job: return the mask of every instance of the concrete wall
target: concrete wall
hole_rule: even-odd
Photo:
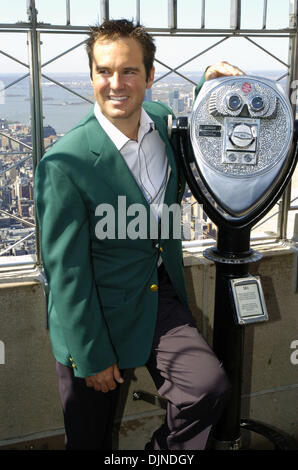
[[[51,431],[63,426],[58,398],[55,371],[55,364],[51,352],[46,324],[44,297],[41,283],[32,282],[0,284],[0,340],[5,344],[5,364],[0,365],[0,441],[15,438],[21,438],[28,435],[41,432]]]
[[[57,390],[54,360],[51,353],[45,316],[45,302],[41,284],[35,281],[13,283],[1,282],[0,287],[0,343],[5,350],[5,364],[1,363],[1,347],[0,352],[0,448],[63,448],[63,422]],[[294,292],[295,254],[286,247],[263,251],[263,260],[250,265],[250,273],[260,275],[270,319],[267,323],[246,326],[244,361],[242,409],[242,417],[259,420],[284,431],[298,439],[297,406],[298,392],[297,365],[293,359],[291,344],[298,339],[297,320],[297,292]],[[122,449],[143,449],[152,432],[164,420],[164,411],[159,405],[133,399],[133,391],[141,389],[154,393],[155,389],[151,378],[143,366],[126,372],[126,381],[122,389],[115,428],[115,445]],[[214,265],[198,254],[185,253],[185,271],[190,303],[199,328],[211,345],[212,341],[215,271]],[[257,435],[248,436],[244,434],[244,441],[250,439],[254,448],[270,448],[269,442]]]

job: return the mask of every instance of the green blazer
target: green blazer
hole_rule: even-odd
[[[36,168],[35,192],[37,216],[41,230],[41,246],[43,263],[50,290],[48,311],[50,336],[55,358],[63,364],[73,367],[76,377],[90,376],[116,363],[120,369],[143,365],[149,357],[155,325],[158,302],[158,290],[157,259],[161,256],[180,300],[187,305],[187,299],[184,279],[181,240],[173,238],[163,240],[159,236],[150,240],[149,227],[149,206],[120,153],[98,123],[92,110],[86,117],[47,152]],[[121,216],[118,212],[118,196],[126,196],[127,207],[134,203],[144,204],[148,215],[148,237],[144,239],[97,239],[95,230],[99,217],[95,215],[96,207],[104,202],[112,205],[115,211],[116,233]],[[166,153],[171,169],[164,202],[168,205],[181,202],[184,188],[184,180],[167,134],[167,118],[171,111],[166,106],[159,103],[145,102],[144,107],[152,119],[166,146]]]

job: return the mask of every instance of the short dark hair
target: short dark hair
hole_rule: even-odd
[[[121,37],[131,37],[138,41],[142,48],[143,52],[143,57],[146,74],[146,79],[148,80],[150,72],[153,66],[156,48],[154,41],[151,35],[145,31],[145,28],[139,24],[134,25],[133,22],[125,19],[120,19],[118,20],[105,20],[101,25],[90,27],[90,35],[86,43],[86,48],[89,60],[90,73],[91,79],[92,77],[93,48],[96,41],[100,39],[117,39]]]

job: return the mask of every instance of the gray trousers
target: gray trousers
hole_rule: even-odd
[[[165,422],[153,435],[150,443],[146,445],[146,450],[204,450],[212,427],[217,421],[223,409],[228,394],[229,386],[224,370],[212,351],[195,326],[195,322],[189,310],[183,306],[177,297],[163,265],[159,269],[159,303],[157,320],[151,353],[146,365],[160,394],[168,399],[167,412]],[[84,379],[74,377],[72,369],[57,363],[59,389],[64,415],[66,438],[66,449],[112,449],[112,425],[119,389],[106,393],[100,392],[86,386]]]
[[[195,322],[190,312],[178,300],[167,273],[163,269],[159,277],[159,303],[158,316],[151,354],[147,366],[159,393],[168,400],[166,419],[164,425],[153,434],[151,442],[147,444],[147,449],[192,450],[200,450],[205,449],[210,432],[222,412],[228,396],[229,384],[225,373],[220,363],[204,339],[195,326]]]

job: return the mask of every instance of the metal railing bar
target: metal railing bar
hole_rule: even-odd
[[[290,68],[290,67],[291,66],[284,62],[276,56],[263,47],[261,46],[257,43],[251,39],[245,36],[245,40],[246,39],[267,54],[285,66],[285,67]]]
[[[30,70],[30,84],[31,106],[31,130],[33,150],[32,158],[33,168],[33,173],[35,173],[36,167],[44,152],[44,139],[43,122],[42,99],[41,70],[40,33],[36,30],[37,16],[37,12],[34,0],[30,0],[32,8],[32,20],[33,28],[29,31],[27,36]],[[36,224],[35,229],[35,248],[37,259],[37,264],[40,264],[41,260],[40,239],[40,229],[37,220],[35,220]]]
[[[226,37],[217,42],[211,46],[210,46],[202,51],[191,58],[187,60],[174,69],[175,70],[176,70],[186,65],[197,58],[210,50],[223,42],[228,39],[230,38]]]
[[[66,25],[70,25],[71,24],[70,17],[70,0],[66,0]]]
[[[4,170],[0,171],[0,177],[7,172],[23,163],[29,159],[32,158],[32,155],[30,155],[26,157],[15,163],[8,168]]]
[[[190,247],[203,246],[210,246],[214,244],[214,240],[209,238],[205,238],[207,239],[195,240],[183,240],[182,243],[182,248],[185,249]]]
[[[295,36],[294,30],[288,33],[281,34],[277,34],[272,31],[261,34],[261,32],[255,32],[250,33],[250,30],[241,30],[237,32],[228,30],[229,31],[220,31],[214,32],[207,30],[198,30],[180,33],[178,29],[174,32],[170,30],[166,32],[160,32],[156,30],[152,31],[145,28],[147,32],[157,37],[220,37],[224,36],[231,37],[242,37],[247,36],[251,37],[286,38]],[[42,34],[89,34],[90,30],[88,26],[88,29],[76,31],[68,30],[69,31],[61,30],[51,30],[45,31],[37,30]],[[8,31],[1,31],[0,27],[0,33]],[[31,29],[27,30],[22,32],[27,32]],[[16,32],[12,30],[8,32]]]
[[[277,33],[282,34],[296,34],[296,28],[294,27],[264,29],[262,28],[256,28],[232,30],[229,28],[177,28],[174,33],[170,28],[161,28],[147,27],[146,30],[151,33],[167,33],[171,35],[176,34],[176,32],[185,33],[197,33],[201,32],[237,35],[241,33],[249,35],[256,33],[262,36],[268,34],[274,34],[275,37]],[[34,28],[42,32],[56,30],[64,30],[64,32],[84,33],[89,31],[89,26],[83,25],[59,25],[47,23],[39,23],[37,22]],[[32,23],[21,22],[19,23],[4,23],[0,24],[0,31],[7,32],[28,32],[28,30],[32,29]]]
[[[136,23],[139,24],[140,24],[140,0],[136,0]]]
[[[73,94],[90,103],[93,104],[93,101],[89,100],[89,99],[78,93],[73,90],[72,90],[68,87],[67,87],[54,79],[44,74],[41,74],[42,77],[47,79],[48,80],[61,87]]]
[[[86,39],[77,44],[59,54],[41,65],[41,67],[43,67],[49,64],[63,56],[70,52],[79,47],[86,42]],[[0,53],[9,58],[19,63],[27,68],[29,68],[29,65],[21,61],[7,53],[1,50],[0,49]],[[25,75],[28,76],[29,74]],[[23,78],[26,76],[22,77]]]
[[[279,205],[280,205],[280,211],[278,217],[277,227],[280,239],[286,239],[287,237],[288,219],[288,210],[290,206],[291,184],[291,179],[283,194]]]
[[[201,29],[204,29],[205,27],[205,0],[202,0],[201,3]]]
[[[179,72],[174,69],[173,69],[161,61],[160,61],[157,59],[155,59],[156,62],[162,65],[170,70],[170,71],[166,73],[154,80],[154,84],[166,77],[172,73],[174,73],[178,75],[182,78],[196,86],[198,84]]]
[[[290,72],[287,72],[282,75],[282,76],[275,80],[276,82],[281,80],[290,74],[288,73]]]
[[[268,232],[267,235],[262,235],[254,234],[252,230],[251,239],[251,241],[256,242],[263,241],[271,239],[277,239],[278,237],[277,233],[275,232]],[[254,227],[251,229],[254,230]],[[265,233],[267,232],[262,232]]]
[[[173,33],[169,32],[169,34],[164,34],[157,32],[153,32],[147,31],[155,37],[214,37],[220,37],[224,36],[231,37],[246,37],[246,36],[250,37],[263,38],[263,37],[270,38],[288,38],[296,35],[294,34],[273,34],[275,33],[263,35],[257,34],[249,34],[243,30],[238,33],[232,32],[224,32],[216,34],[211,32],[207,33],[202,32],[198,33],[195,32],[187,34],[183,34],[178,32]]]
[[[250,28],[246,29],[232,30],[229,28],[209,28],[203,30],[209,33],[224,33],[237,34],[240,32],[247,34],[253,33],[257,33],[261,35],[266,35],[264,34],[269,33],[295,34],[296,30],[295,28],[285,27],[287,28],[273,28],[264,30],[260,28]],[[88,31],[89,26],[83,25],[72,25],[68,26],[64,25],[55,25],[47,23],[36,23],[36,29],[41,31],[48,30],[52,30],[56,29],[59,30],[63,29],[68,32],[69,31]],[[175,34],[170,28],[161,28],[147,27],[145,30],[152,33],[157,32],[161,32]],[[202,30],[199,28],[177,28],[177,32],[184,33],[196,33]],[[12,26],[19,29],[19,24],[0,24],[0,29],[8,27],[12,28]],[[23,28],[31,29],[31,24],[24,24]]]
[[[260,226],[264,223],[268,221],[269,220],[282,212],[281,209],[276,212],[272,214],[266,219],[265,220],[261,220],[261,222],[254,227],[254,229]],[[294,201],[298,199],[298,196],[296,197],[290,201],[290,202],[288,210],[293,210],[293,211],[298,209],[298,206],[291,206],[291,205]]]
[[[0,252],[0,257],[5,253],[6,253],[24,241],[29,238],[33,236],[31,235],[35,235],[35,231],[33,231],[33,232],[24,237],[12,245],[11,245]]]
[[[16,262],[15,260],[14,262],[8,261],[7,262],[5,258],[12,258],[10,257],[0,258],[0,270],[2,279],[3,279],[3,275],[8,274],[10,273],[9,268],[17,268],[19,272],[23,269],[28,270],[34,268],[36,269],[36,262],[32,257],[29,261],[24,261],[24,259],[18,260],[19,257],[15,257]],[[33,254],[30,255],[21,255],[22,259],[25,256],[27,257],[34,256]]]
[[[250,28],[252,29],[240,29],[236,31],[232,31],[228,28],[206,28],[202,31],[208,33],[238,35],[239,33],[248,34],[248,35],[253,34],[257,34],[261,36],[268,34],[274,34],[274,36],[277,34],[293,34],[297,33],[295,28],[285,28],[269,29],[263,30],[258,28],[256,29]],[[152,33],[152,34],[161,32],[168,33],[172,35],[176,35],[176,30],[173,34],[169,28],[151,28],[147,27],[145,31]],[[177,32],[184,33],[199,33],[201,30],[198,28],[177,28]]]
[[[267,0],[264,0],[263,7],[263,14],[262,29],[266,29],[267,19],[267,9],[268,7]]]
[[[290,201],[290,204],[293,204],[291,203],[298,199],[298,196],[296,197]]]
[[[214,245],[214,239],[210,238],[205,238],[207,239],[193,240],[183,240],[182,242],[182,246],[183,250],[187,250],[189,248],[202,247],[206,247]],[[254,243],[258,243],[261,241],[276,240],[278,237],[276,232],[272,232],[267,235],[261,235],[255,234],[252,232],[250,240]]]
[[[28,68],[29,66],[29,65],[23,62],[7,53],[1,50],[0,49],[0,54],[1,54],[18,63]]]
[[[168,28],[172,30],[176,30],[177,28],[177,0],[168,0]]]
[[[37,8],[36,10],[35,0],[27,0],[27,10],[28,20],[32,25],[35,29],[35,27],[38,21],[38,16],[37,18],[38,12]]]
[[[181,64],[173,69],[167,65],[157,59],[155,59],[156,61],[170,70],[170,72],[168,72],[157,79],[156,79],[154,83],[164,78],[173,72],[181,76],[187,80],[195,85],[197,84],[188,78],[177,72],[178,69],[189,63],[197,58],[215,47],[226,40],[230,38],[226,37],[225,37],[202,51],[186,61]]]
[[[13,141],[22,145],[29,149],[31,151],[34,149],[30,146],[13,137],[6,134],[1,131],[0,130],[0,135],[1,135],[11,140],[13,140]]]
[[[58,59],[70,52],[79,47],[86,42],[86,39],[66,50],[49,60],[41,65],[41,67],[44,67]]]
[[[58,55],[51,59],[41,65],[41,67],[43,67],[49,64],[63,56],[72,51],[86,42],[86,40],[84,40],[72,47]],[[0,91],[1,92],[16,84],[17,83],[26,78],[31,74],[28,73],[15,80],[7,85],[2,89]],[[2,51],[0,51],[3,55],[5,55],[11,59],[16,61],[19,62],[18,60],[6,53]],[[29,68],[29,65],[24,63],[20,63],[25,67]]]
[[[102,21],[110,19],[109,18],[109,0],[100,0],[100,7],[101,19]]]
[[[10,83],[4,87],[4,88],[0,90],[0,93],[5,90],[19,82],[25,78],[29,77],[30,74],[28,73]]]
[[[25,224],[25,225],[29,225],[29,226],[34,228],[35,226],[35,224],[33,224],[30,222],[23,219],[19,217],[14,215],[15,214],[10,214],[10,213],[2,209],[0,209],[0,213],[6,214],[5,215],[15,219]]]
[[[289,5],[289,27],[293,27],[296,28],[297,26],[297,9],[298,5],[297,4],[297,0],[290,0]]]
[[[51,143],[44,148],[44,152],[45,152],[50,148],[53,146],[56,141],[52,143]]]
[[[234,30],[238,30],[240,29],[241,19],[241,0],[230,0],[230,29]]]
[[[292,29],[288,30],[247,30],[243,29],[236,31],[227,30],[197,29],[178,29],[173,32],[173,30],[158,28],[152,30],[148,28],[144,28],[154,36],[161,36],[168,37],[166,36],[189,37],[198,37],[231,36],[241,37],[245,36],[256,37],[272,37],[285,38],[289,36],[294,36],[296,31]],[[46,30],[39,27],[37,30],[46,34],[88,34],[90,31],[89,26],[79,27],[75,29],[70,29],[65,26],[61,26],[59,27],[55,27]],[[31,28],[20,31],[12,29],[10,30],[6,30],[0,27],[0,32],[14,33],[18,32],[27,33]]]
[[[43,77],[50,81],[51,81],[57,85],[58,85],[77,96],[86,101],[92,104],[93,102],[89,100],[89,99],[78,93],[63,85],[57,81],[48,77],[48,76],[42,74]],[[51,59],[43,64],[41,64],[41,68],[56,60],[62,56],[68,53],[81,45],[87,41],[85,40],[84,40],[67,50],[55,57]],[[0,50],[0,53],[28,68],[29,68],[29,65],[22,62],[10,55]],[[28,74],[27,74],[10,84],[3,88],[3,90],[7,89],[8,88],[19,81],[30,75]]]
[[[5,29],[5,32],[15,32],[13,31],[20,32],[25,32],[32,27],[31,23],[27,22],[21,22],[19,23],[1,23],[0,25],[0,29]],[[11,29],[11,31],[7,31],[7,27]]]
[[[296,35],[289,37],[288,54],[288,63],[290,64],[289,73],[287,80],[287,87],[286,85],[287,92],[290,96],[290,91],[292,87],[292,82],[298,78],[297,58],[298,56],[297,42],[298,38],[297,25],[297,0],[290,0],[289,25],[296,27]],[[288,230],[288,214],[289,208],[291,204],[291,194],[292,180],[290,180],[282,196],[281,205],[280,203],[281,213],[279,214],[277,227],[281,239],[286,239]],[[295,120],[296,114],[296,105],[291,99],[292,103],[292,109],[293,117]]]
[[[94,103],[85,97],[67,87],[66,87],[57,81],[43,74],[42,75],[43,77],[50,81],[76,95],[82,99],[91,103]],[[41,65],[41,67],[43,67],[71,51],[83,44],[83,43],[87,41],[85,40],[79,43],[66,51],[53,58]],[[25,78],[27,78],[30,74],[28,73],[16,80],[7,85],[2,89],[0,91],[1,92],[7,89]],[[25,67],[29,68],[29,65],[21,62],[16,59],[8,54],[0,50],[0,54],[1,53],[11,59],[21,63]]]
[[[283,211],[281,209],[276,212],[275,212],[268,217],[269,218],[263,219],[261,220],[260,223],[254,226],[253,229],[255,229],[259,227],[274,217],[278,215]],[[276,203],[279,204],[281,203]]]

